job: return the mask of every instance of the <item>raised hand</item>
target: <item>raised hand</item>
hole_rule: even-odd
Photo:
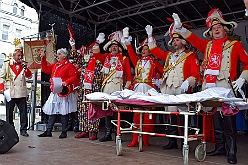
[[[105,34],[103,33],[99,33],[98,38],[97,36],[96,41],[100,44],[104,42],[105,40]]]
[[[145,28],[147,35],[152,35],[153,29],[151,25],[147,25]]]
[[[69,39],[69,44],[72,46],[76,45],[75,44],[75,40],[72,38]]]
[[[125,27],[122,31],[123,32],[123,36],[124,38],[128,38],[129,36],[129,27]]]
[[[173,13],[172,18],[173,16],[174,22],[174,27],[180,29],[182,26],[181,20],[180,19],[178,15],[179,14]]]

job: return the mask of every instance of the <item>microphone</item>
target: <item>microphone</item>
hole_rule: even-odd
[[[20,59],[20,62],[23,68],[26,70],[26,65],[24,64],[22,59]]]

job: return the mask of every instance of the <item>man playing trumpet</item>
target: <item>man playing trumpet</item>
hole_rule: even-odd
[[[5,61],[2,68],[0,72],[0,83],[5,85],[0,85],[3,87],[2,94],[5,89],[7,91],[4,93],[9,93],[11,99],[6,101],[6,118],[8,123],[14,126],[13,117],[13,112],[16,104],[20,112],[20,135],[28,137],[29,135],[27,132],[28,121],[27,114],[27,101],[26,103],[27,93],[26,78],[32,78],[32,74],[30,70],[27,68],[26,64],[27,63],[22,60],[23,56],[23,48],[20,42],[20,40],[15,40],[14,44],[16,45],[15,50],[13,54],[13,58]]]

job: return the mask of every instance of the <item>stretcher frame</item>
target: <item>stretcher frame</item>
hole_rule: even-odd
[[[198,128],[188,126],[189,116],[202,115],[204,120],[204,116],[209,115],[213,115],[217,110],[209,112],[207,111],[203,111],[204,107],[221,107],[223,102],[232,102],[243,101],[247,102],[247,99],[239,98],[228,98],[224,99],[219,99],[211,100],[200,102],[194,102],[182,104],[156,104],[155,106],[153,102],[151,105],[146,105],[142,106],[142,105],[122,103],[120,102],[107,100],[103,101],[85,101],[101,106],[103,110],[108,110],[109,108],[115,112],[117,112],[117,120],[113,120],[111,121],[117,128],[115,143],[116,143],[116,153],[118,156],[122,155],[122,148],[121,135],[124,133],[139,133],[139,144],[138,149],[141,153],[143,151],[143,147],[142,134],[153,135],[151,136],[170,137],[183,139],[183,148],[182,152],[184,163],[184,165],[188,165],[189,146],[188,142],[195,140],[201,140],[200,144],[196,147],[195,152],[195,157],[199,162],[203,162],[206,157],[206,137],[204,136],[204,132],[207,131],[204,127],[204,121],[203,123],[203,133],[199,134],[200,129]],[[184,117],[184,126],[172,125],[169,126],[184,127],[184,135],[173,135],[147,132],[143,132],[142,127],[144,125],[142,122],[142,114],[144,113],[152,114],[183,115]],[[122,107],[135,107],[133,106],[142,108],[147,107],[155,107],[178,106],[187,106],[187,111],[181,112],[168,112],[164,111],[144,110],[135,110],[125,109]],[[140,115],[140,122],[139,126],[140,126],[139,130],[132,130],[133,124],[125,120],[121,120],[121,114],[126,112],[139,113]],[[121,128],[121,122],[126,122],[131,126],[128,128]],[[189,135],[188,132],[189,129],[195,130],[195,135]],[[195,109],[192,112],[192,108]],[[157,123],[153,125],[158,125]]]

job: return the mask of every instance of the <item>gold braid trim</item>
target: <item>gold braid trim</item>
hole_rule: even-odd
[[[110,78],[112,76],[113,76],[114,73],[116,73],[116,70],[112,70],[114,71],[110,72],[110,74],[103,80],[102,85],[102,90],[103,88],[107,82]]]
[[[164,73],[167,72],[168,64],[169,66],[169,60],[172,58],[170,57],[174,54],[171,52],[170,51],[167,57],[164,65],[164,70],[163,68]]]
[[[152,80],[144,79],[145,80],[140,79],[136,79],[134,80],[138,83],[145,83],[152,82]]]
[[[212,41],[210,41],[209,43],[208,41],[207,48],[206,54],[207,52],[206,56],[208,57],[204,58],[204,59],[202,63],[202,72],[204,72],[206,70],[208,59],[210,52],[210,47],[212,43]]]
[[[189,52],[187,53],[178,60],[174,65],[170,65],[166,68],[164,69],[164,73],[165,73],[176,66],[184,60],[190,55],[194,52]]]

